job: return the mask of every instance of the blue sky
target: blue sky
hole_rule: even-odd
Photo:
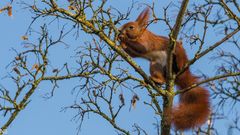
[[[43,83],[38,89],[31,99],[30,103],[19,115],[8,129],[6,134],[15,135],[19,134],[24,135],[43,135],[41,134],[50,135],[58,134],[62,135],[67,134],[71,135],[77,133],[77,129],[79,122],[71,121],[71,119],[75,113],[74,111],[61,111],[62,107],[70,105],[73,103],[75,96],[71,91],[75,84],[78,83],[78,79],[71,81],[62,81],[59,89],[57,89],[53,97],[46,100],[43,96],[50,91],[49,83]],[[8,84],[9,79],[4,79],[2,78],[12,71],[6,67],[13,58],[14,60],[15,52],[11,49],[14,48],[19,51],[23,50],[23,42],[21,38],[25,33],[32,19],[33,14],[32,14],[22,6],[14,2],[13,9],[13,16],[9,17],[4,13],[0,14],[0,38],[1,42],[0,49],[0,78],[1,76],[0,84],[6,86],[14,91],[14,87]],[[121,119],[118,119],[119,123],[124,127],[130,129],[131,125],[138,122],[140,126],[144,126],[151,135],[156,134],[152,124],[155,120],[153,116],[153,111],[144,105],[142,99],[137,105],[136,109],[129,111],[129,104],[126,106],[124,111],[121,115]],[[84,40],[80,39],[75,40],[72,35],[66,36],[66,43],[72,45],[67,49],[64,47],[60,47],[52,52],[50,56],[54,60],[51,64],[55,66],[66,62],[70,60],[74,50],[78,45],[83,43],[86,40],[91,40],[86,34],[81,34]],[[91,115],[90,117],[85,119],[80,134],[83,135],[106,134],[116,134],[115,130],[105,121],[102,120],[99,116]],[[193,65],[191,70],[197,73],[201,72],[208,73],[210,76],[214,74],[214,64],[208,60],[210,56],[208,56]],[[161,23],[150,25],[150,29],[155,33],[167,36],[168,32],[165,25]],[[117,0],[110,3],[125,12],[129,5],[127,0]],[[162,7],[167,5],[170,1],[162,0],[163,1],[155,3],[157,15],[162,16]],[[135,59],[138,64],[148,73],[148,69],[147,62],[141,59]],[[129,18],[134,21],[143,8],[137,9],[135,7]],[[50,24],[51,34],[56,33],[60,30],[55,22]],[[210,44],[217,40],[216,34],[210,33],[207,40]],[[184,46],[190,58],[194,53],[194,47],[190,47],[187,45]],[[149,100],[146,96],[146,92],[140,90],[137,94],[141,96],[139,98]],[[32,26],[38,31],[40,24],[46,20],[42,20]],[[128,98],[132,97],[131,93],[126,92],[125,94],[130,94]],[[2,2],[0,6],[1,7],[7,3]],[[33,42],[36,37],[30,38]],[[223,126],[229,125],[228,123],[220,125]],[[73,66],[74,68],[74,63],[69,63]],[[176,11],[172,11],[173,13],[177,13]],[[228,48],[230,52],[232,48]],[[125,121],[129,121],[127,125]],[[196,29],[200,31],[202,29]]]

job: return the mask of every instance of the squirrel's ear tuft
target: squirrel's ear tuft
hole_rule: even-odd
[[[150,14],[150,10],[148,7],[144,9],[140,14],[136,20],[136,21],[139,25],[141,27],[146,27],[146,26],[148,23],[149,18]]]

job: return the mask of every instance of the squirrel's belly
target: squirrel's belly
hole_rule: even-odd
[[[150,61],[159,63],[159,65],[160,63],[162,67],[165,67],[167,64],[167,52],[165,51],[153,51],[151,52],[150,52],[144,55],[144,57]]]

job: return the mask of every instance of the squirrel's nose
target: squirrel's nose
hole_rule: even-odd
[[[119,40],[123,40],[124,36],[123,34],[119,33],[118,38]]]
[[[118,32],[118,39],[120,39],[120,40],[124,38],[124,34],[121,28],[119,29],[118,30],[119,34]]]

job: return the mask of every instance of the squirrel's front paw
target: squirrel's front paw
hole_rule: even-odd
[[[155,78],[157,77],[150,76],[151,79],[156,83],[160,85],[163,85],[165,82],[165,80],[160,78]]]

